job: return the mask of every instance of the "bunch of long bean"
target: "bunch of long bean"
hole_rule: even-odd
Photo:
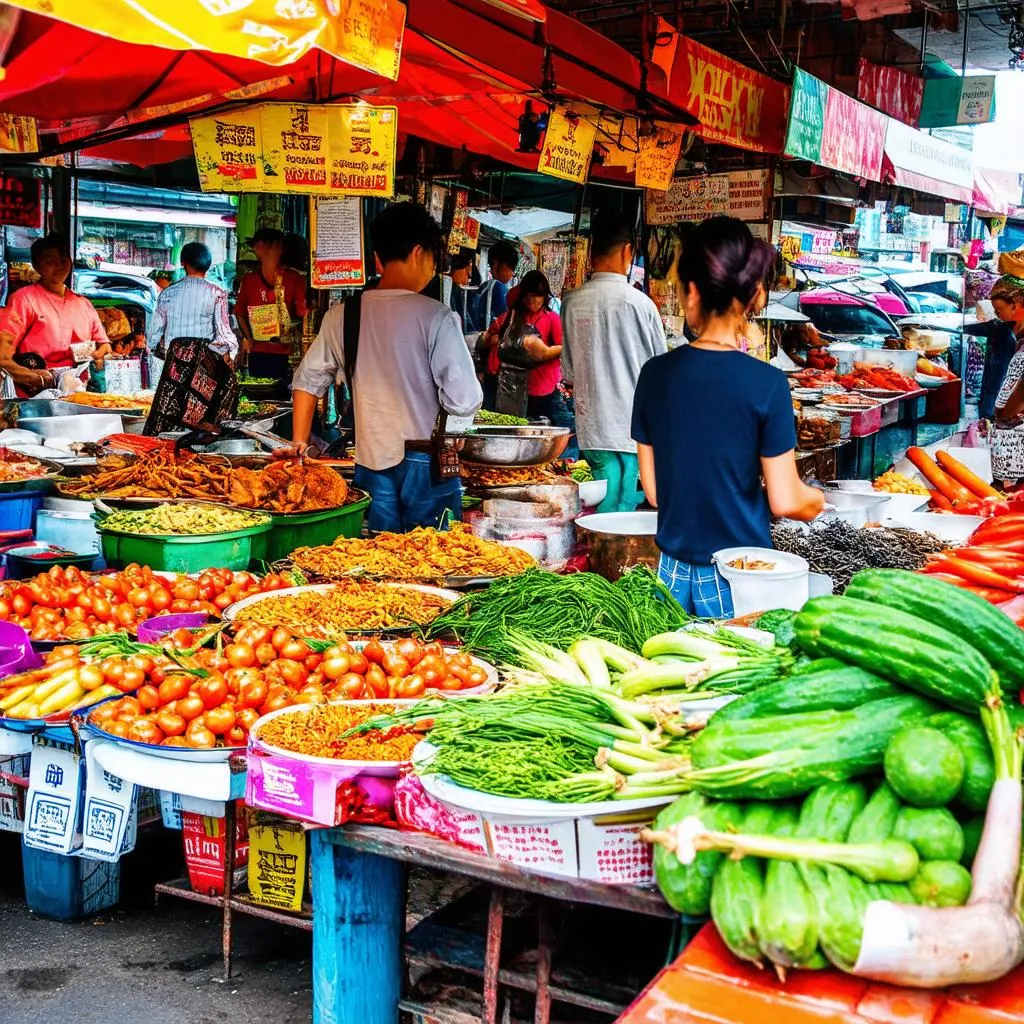
[[[493,582],[486,590],[467,595],[429,625],[431,637],[452,635],[471,651],[498,663],[520,665],[519,652],[513,638],[518,631],[565,651],[582,637],[595,637],[610,641],[637,653],[649,637],[679,628],[691,619],[651,571],[640,565],[614,584],[593,573],[560,575],[537,569]]]
[[[558,682],[519,685],[499,694],[478,698],[431,700],[369,721],[360,728],[377,728],[433,722],[427,739],[437,750],[428,762],[417,765],[420,774],[443,774],[467,788],[503,796],[577,802],[673,795],[687,789],[680,780],[689,767],[688,737],[660,727],[650,706],[622,699],[606,691]]]

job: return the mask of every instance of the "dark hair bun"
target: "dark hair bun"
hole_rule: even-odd
[[[746,224],[736,218],[717,216],[703,221],[686,236],[678,265],[679,278],[685,284],[692,282],[697,290],[705,313],[725,313],[736,301],[746,310],[762,285],[766,288],[776,262],[776,251],[765,242],[755,239]]]

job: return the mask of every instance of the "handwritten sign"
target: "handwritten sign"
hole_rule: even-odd
[[[0,224],[18,227],[38,228],[42,226],[41,188],[39,179],[2,176],[0,178]]]
[[[683,128],[672,125],[656,126],[652,134],[642,134],[638,140],[638,150],[636,162],[636,186],[665,191],[670,187],[679,156],[684,134]]]
[[[374,107],[364,103],[347,105],[328,106],[328,130],[330,142],[330,172],[328,185],[331,194],[388,198],[393,196],[397,142],[397,107]]]
[[[36,153],[39,149],[36,118],[27,116],[8,114],[0,114],[0,152],[7,153]]]
[[[761,221],[767,216],[767,206],[769,173],[766,169],[729,172],[729,204],[728,213],[732,216],[745,221]]]
[[[311,287],[322,289],[350,287],[360,287],[365,284],[365,268],[363,254],[362,200],[357,197],[312,200],[310,209],[311,229]]]
[[[328,153],[326,108],[319,106],[280,104],[266,104],[261,107],[264,169],[268,187],[274,192],[324,194],[327,190],[327,173]]]
[[[667,190],[662,192],[648,189],[645,194],[645,220],[650,225],[662,225],[700,221],[712,216],[726,214],[747,221],[763,220],[766,216],[769,173],[766,169],[674,178]]]
[[[261,112],[258,106],[219,117],[194,119],[190,123],[193,146],[201,189],[205,191],[227,192],[268,190],[263,175]]]
[[[398,79],[406,14],[406,7],[397,0],[345,0],[340,5],[341,13],[336,22],[338,41],[337,47],[346,61],[394,81]]]
[[[586,181],[596,138],[596,124],[562,106],[557,106],[551,111],[538,168],[539,172],[563,179],[582,183]]]

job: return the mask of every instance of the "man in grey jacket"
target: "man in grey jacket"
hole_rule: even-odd
[[[597,215],[593,221],[591,239],[592,277],[586,284],[565,296],[562,305],[563,336],[562,377],[573,384],[578,444],[596,479],[608,481],[607,495],[598,508],[598,512],[635,511],[639,498],[639,473],[635,445],[631,437],[632,400],[641,368],[649,359],[666,351],[664,328],[657,308],[647,295],[631,286],[627,276],[633,261],[634,246],[632,225],[622,215]]]

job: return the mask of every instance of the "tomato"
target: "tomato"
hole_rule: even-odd
[[[337,689],[346,699],[360,699],[367,685],[366,680],[363,676],[355,673],[347,673],[338,680]]]
[[[216,608],[222,611],[230,606],[234,601],[234,597],[225,591],[216,595],[212,600],[212,602]]]
[[[150,593],[150,605],[155,612],[162,612],[168,609],[172,601],[172,593],[162,586],[155,586]]]
[[[263,678],[255,678],[240,684],[239,701],[245,708],[259,708],[267,698],[269,690],[267,681]]]
[[[106,622],[111,619],[113,608],[111,601],[102,595],[92,597],[92,610],[98,620]]]
[[[304,661],[310,654],[310,649],[306,643],[302,640],[297,638],[291,638],[278,649],[281,657],[298,662]]]
[[[246,742],[247,734],[247,730],[241,727],[236,725],[224,735],[224,740],[226,745],[235,747],[244,746]]]
[[[255,648],[269,641],[272,631],[269,627],[256,624],[251,624],[244,627],[236,636],[236,640],[240,642],[246,642]]]
[[[474,668],[471,664],[469,668],[460,663],[456,663],[454,658],[450,660],[449,669],[449,675],[458,679],[466,686],[478,684],[470,684],[470,678],[474,673]]]
[[[141,687],[138,692],[137,697],[142,708],[148,711],[152,711],[158,709],[163,704],[157,687],[151,684],[148,684]]]
[[[411,667],[417,666],[424,656],[423,646],[413,638],[403,638],[396,643],[395,649],[400,656],[406,660]]]
[[[236,719],[236,714],[233,708],[227,704],[222,705],[207,711],[202,720],[208,730],[215,735],[220,736],[224,735],[234,727]]]
[[[435,655],[428,655],[422,659],[417,667],[417,671],[422,674],[428,687],[439,684],[449,674],[447,665],[442,657]]]
[[[298,701],[301,703],[317,704],[323,702],[324,698],[322,687],[318,685],[308,684],[300,690],[298,696]]]
[[[100,667],[107,682],[117,685],[123,676],[124,668],[124,664],[121,659],[115,656],[112,656],[105,659],[100,663]]]
[[[138,742],[156,744],[160,744],[165,737],[156,723],[147,718],[138,718],[129,725],[127,738]]]
[[[276,651],[281,652],[285,645],[291,642],[293,638],[291,632],[284,627],[278,627],[273,630],[270,641]]]
[[[202,715],[205,710],[205,705],[203,699],[196,694],[191,693],[176,702],[176,713],[189,722],[190,722]]]
[[[369,642],[362,650],[362,654],[369,662],[380,665],[383,661],[386,653],[384,647],[378,640],[374,639]]]
[[[274,646],[270,643],[261,643],[255,650],[255,659],[262,665],[266,665],[277,658],[278,653]]]
[[[259,713],[256,708],[248,707],[243,709],[236,711],[236,726],[248,730],[258,721]]]
[[[290,706],[293,702],[291,696],[285,693],[279,693],[269,697],[259,709],[261,716],[280,709]]]
[[[168,737],[163,741],[162,745],[172,747],[188,747],[189,745],[184,736],[172,736]]]
[[[328,679],[337,680],[349,673],[350,667],[350,660],[342,654],[338,653],[337,655],[327,658],[321,663],[320,668],[324,676]]]
[[[462,689],[464,681],[455,675],[446,674],[437,684],[438,689],[453,691]]]
[[[144,608],[148,609],[150,606],[150,593],[146,590],[141,588],[137,588],[130,591],[128,595],[128,601],[134,608],[139,609]]]
[[[379,665],[373,664],[368,669],[365,676],[365,681],[373,692],[375,696],[382,697],[386,697],[389,691],[388,680],[383,670]]]
[[[118,717],[126,716],[130,718],[140,717],[142,711],[141,707],[137,699],[133,697],[125,697],[117,701],[118,712],[117,713]]]
[[[135,625],[135,609],[129,604],[119,604],[114,611],[114,621],[119,625],[123,627],[129,627]]]
[[[410,666],[408,661],[397,653],[393,648],[386,651],[382,664],[382,668],[388,676],[393,676],[401,678],[409,674],[410,670]]]
[[[199,599],[200,591],[199,585],[193,580],[187,578],[177,582],[173,587],[172,594],[174,598],[189,602],[193,602]]]
[[[213,748],[216,744],[216,736],[207,728],[203,725],[201,720],[197,719],[191,723],[186,731],[185,737],[186,745],[193,748],[204,749],[208,749]]]
[[[128,692],[141,688],[146,682],[146,673],[134,665],[129,664],[124,669],[121,681],[118,685],[124,692]]]
[[[171,737],[182,736],[185,732],[187,725],[186,720],[180,715],[175,712],[165,710],[156,715],[156,723],[158,727],[166,736]]]
[[[319,653],[311,653],[302,661],[307,671],[312,673],[320,668],[323,660],[323,655]]]
[[[205,708],[209,710],[217,707],[224,703],[228,694],[228,683],[219,673],[210,675],[199,683],[195,691],[201,699]]]
[[[122,738],[127,738],[128,734],[128,723],[120,720],[112,720],[105,722],[102,726],[102,731],[114,736]]]
[[[168,607],[168,611],[176,614],[189,612],[191,609],[191,602],[181,599],[175,598]]]
[[[229,664],[233,668],[246,668],[254,665],[256,659],[254,649],[247,643],[242,643],[237,641],[225,647],[224,654]]]
[[[91,627],[84,622],[70,622],[64,629],[64,635],[69,639],[80,640],[89,638],[93,635],[93,631]]]
[[[134,654],[129,657],[128,664],[132,667],[140,670],[147,675],[153,670],[155,664],[154,660],[151,656],[143,654]]]
[[[352,651],[348,656],[350,660],[350,670],[361,675],[365,675],[369,667],[370,663],[363,652],[357,651]]]
[[[117,702],[108,702],[96,708],[89,716],[89,721],[94,724],[100,725],[115,718],[117,711]]]
[[[423,677],[414,673],[413,675],[399,681],[396,688],[396,696],[400,698],[414,698],[422,695],[425,688],[425,683]]]
[[[474,665],[468,671],[464,680],[468,687],[475,687],[480,686],[486,683],[488,678],[487,671],[478,666]]]
[[[13,612],[12,602],[5,598],[0,598],[0,620],[9,620]]]
[[[159,696],[162,704],[168,704],[181,699],[188,694],[190,686],[190,677],[179,672],[168,675],[163,682],[159,684]]]

